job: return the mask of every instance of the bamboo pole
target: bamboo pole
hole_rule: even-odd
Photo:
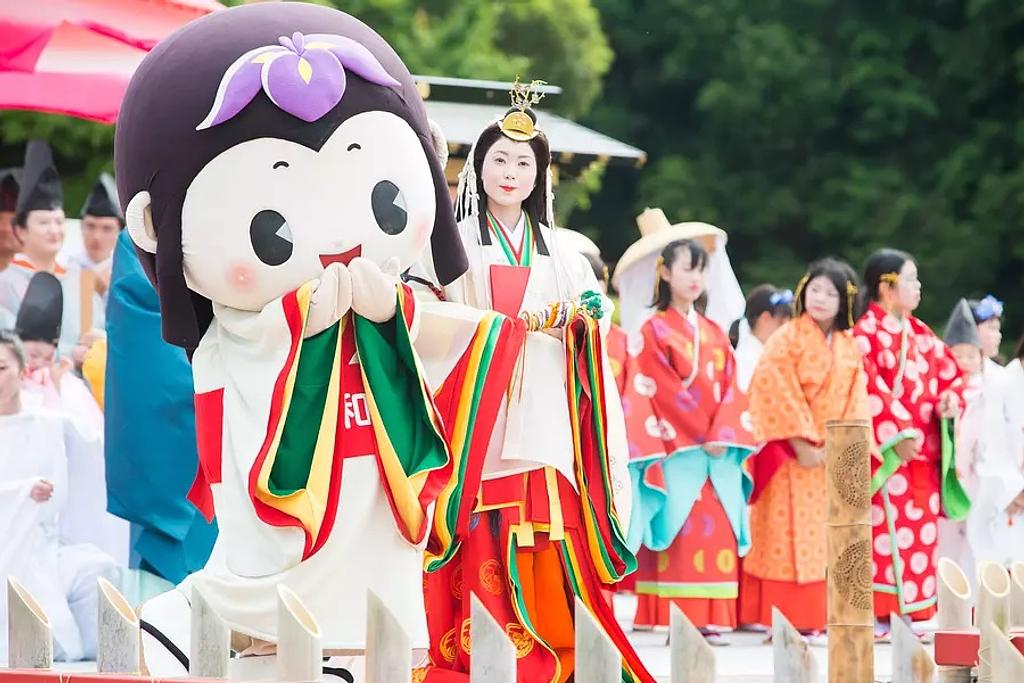
[[[410,640],[401,624],[375,592],[368,590],[367,597],[366,678],[367,683],[388,683],[410,679],[412,667],[412,658]]]
[[[53,645],[52,628],[48,616],[27,590],[14,579],[8,577],[8,667],[15,669],[53,669]]]
[[[939,560],[937,569],[938,597],[937,610],[937,625],[939,630],[948,631],[969,631],[973,626],[972,616],[973,598],[969,582],[962,568],[953,560],[944,557]]]
[[[714,683],[716,676],[715,654],[705,638],[675,603],[670,606],[670,663],[671,683]]]
[[[1001,634],[1007,634],[1009,625],[1010,589],[1010,579],[1007,570],[1000,564],[990,561],[985,561],[978,564],[978,600],[975,614],[976,625],[980,632],[980,646],[978,676],[980,683],[986,683],[993,677],[992,658],[984,655],[992,650],[993,644],[991,636],[995,631],[988,626],[993,626]]]
[[[501,627],[488,612],[475,594],[471,594],[471,636],[472,654],[470,660],[470,678],[473,683],[516,683],[516,648]]]
[[[577,596],[575,604],[575,667],[574,680],[589,683],[621,683],[622,675],[621,656],[613,643],[592,615],[586,605]]]
[[[978,683],[1021,683],[1024,679],[1024,655],[1011,642],[1005,633],[999,630],[994,623],[990,622],[983,628],[982,635],[983,641],[988,643],[988,647],[983,646],[979,656],[981,664],[986,665],[987,674],[979,674]]]
[[[229,666],[231,651],[230,641],[231,631],[227,625],[213,610],[197,586],[193,585],[192,590],[190,627],[189,676],[216,679],[226,679],[229,674]]]
[[[777,683],[818,683],[818,666],[808,643],[777,608],[772,607],[772,636],[774,679]]]
[[[1011,584],[1011,593],[1010,624],[1013,629],[1024,630],[1024,562],[1019,561],[1013,563],[1010,570]]]
[[[323,673],[321,635],[319,627],[315,619],[296,594],[283,584],[278,584],[278,637],[275,680],[284,683],[311,683],[320,681]]]
[[[873,671],[874,620],[872,608],[871,531],[870,502],[870,423],[866,420],[831,421],[826,424],[826,477],[828,497],[828,513],[826,530],[828,567],[828,683],[870,683],[874,680]]]
[[[892,662],[893,672],[892,683],[932,683],[936,675],[936,667],[932,658],[913,632],[912,628],[898,615],[890,613],[890,625],[892,640]]]
[[[97,578],[98,597],[97,669],[99,673],[138,673],[140,666],[140,625],[138,617],[123,595],[106,578],[101,577]]]

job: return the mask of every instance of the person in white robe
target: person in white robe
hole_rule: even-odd
[[[1024,491],[1024,477],[1019,464],[1009,460],[1011,438],[1004,412],[1001,390],[1003,375],[989,373],[985,362],[982,339],[967,302],[962,299],[954,310],[947,327],[944,340],[969,378],[964,395],[966,407],[956,426],[955,451],[957,474],[971,501],[970,511],[964,521],[940,519],[939,538],[939,553],[956,561],[962,568],[974,568],[979,561],[991,560],[1007,566],[1022,555],[1019,539],[1022,520],[1016,502]],[[967,570],[968,577],[974,582],[973,571]]]
[[[84,433],[74,421],[58,413],[24,407],[20,384],[26,368],[24,350],[16,336],[8,331],[0,331],[0,529],[5,541],[0,547],[0,580],[14,579],[33,597],[47,615],[53,628],[55,658],[64,662],[95,658],[97,632],[97,578],[102,577],[119,586],[121,571],[114,559],[90,544],[68,544],[61,541],[61,523],[64,518],[69,494],[68,461],[96,446],[96,434]],[[6,661],[7,632],[5,620],[0,620],[0,660]],[[0,591],[0,613],[6,614],[7,590]]]
[[[792,317],[792,307],[794,296],[792,290],[780,290],[769,284],[763,284],[754,288],[747,297],[744,316],[730,326],[730,339],[735,334],[734,345],[738,384],[743,391],[747,391],[767,339],[788,320]]]

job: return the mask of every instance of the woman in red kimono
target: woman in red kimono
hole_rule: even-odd
[[[736,388],[734,359],[727,334],[694,308],[703,293],[707,252],[694,240],[678,240],[666,246],[659,261],[654,314],[642,325],[638,340],[630,344],[624,402],[630,451],[630,471],[633,488],[633,510],[627,544],[639,550],[636,592],[639,597],[635,626],[640,629],[668,625],[670,604],[676,603],[711,642],[722,642],[715,626],[736,627],[739,559],[750,547],[746,502],[752,486],[742,464],[754,449],[744,394]]]
[[[869,257],[864,272],[870,305],[853,330],[863,355],[874,434],[881,456],[872,466],[873,577],[878,636],[884,639],[888,634],[887,618],[891,611],[917,621],[929,619],[936,611],[937,520],[942,510],[941,419],[957,417],[960,406],[961,374],[951,352],[926,324],[912,316],[922,297],[917,265],[909,254],[885,248]]]

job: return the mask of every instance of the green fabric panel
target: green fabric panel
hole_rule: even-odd
[[[448,457],[443,439],[434,429],[425,403],[412,345],[406,325],[397,323],[402,314],[400,308],[395,318],[384,323],[374,323],[359,316],[353,317],[360,362],[390,441],[407,476],[444,465]]]
[[[301,347],[292,398],[287,408],[287,413],[278,450],[269,479],[269,489],[274,495],[284,496],[306,487],[329,388],[332,366],[336,350],[340,325],[336,324],[314,336],[304,340]]]
[[[956,470],[955,451],[955,421],[950,419],[943,419],[941,427],[941,498],[944,512],[947,518],[958,521],[965,519],[971,507],[969,497],[959,481]]]

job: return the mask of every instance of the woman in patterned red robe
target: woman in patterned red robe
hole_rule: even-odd
[[[708,254],[693,240],[680,240],[665,247],[657,276],[656,311],[641,327],[639,335],[630,339],[623,404],[630,447],[630,471],[633,488],[633,511],[627,543],[639,551],[636,591],[639,597],[635,626],[640,629],[668,625],[670,604],[676,603],[712,643],[719,639],[714,626],[736,627],[739,559],[750,547],[746,502],[752,486],[742,464],[754,449],[745,397],[736,385],[735,363],[726,332],[696,311],[695,304],[704,291],[703,274]]]
[[[853,330],[863,355],[868,382],[869,406],[880,457],[872,465],[873,580],[879,636],[887,635],[887,627],[882,624],[892,612],[920,621],[932,617],[936,607],[937,521],[942,511],[941,482],[941,418],[954,418],[960,410],[961,373],[950,351],[925,323],[912,316],[922,297],[916,262],[909,254],[885,248],[872,255],[865,266],[865,278],[870,305]]]

